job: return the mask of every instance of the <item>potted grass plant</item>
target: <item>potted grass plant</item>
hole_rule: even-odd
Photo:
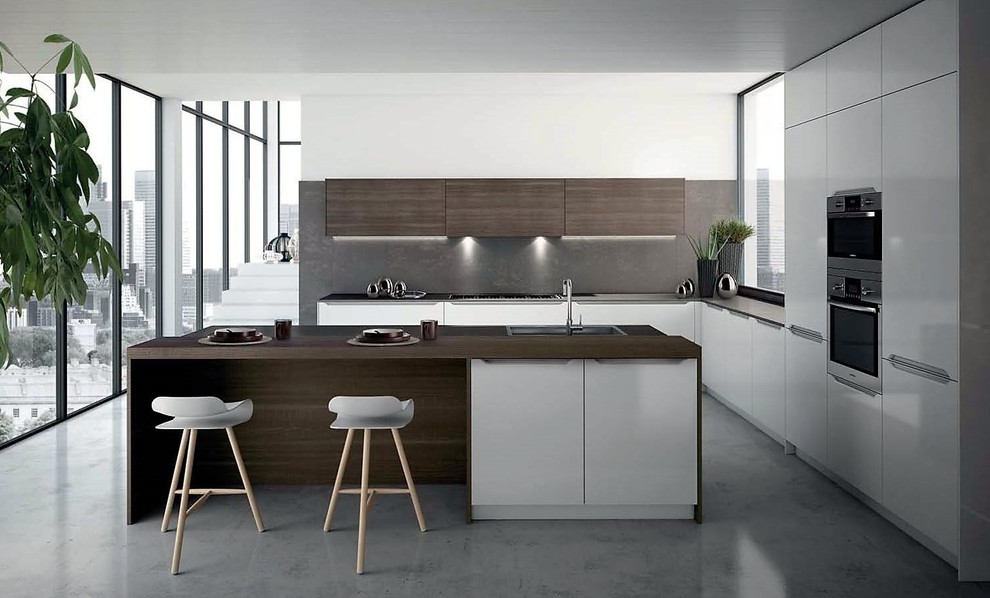
[[[51,58],[37,69],[27,68],[4,43],[0,41],[0,81],[10,72],[4,67],[16,65],[29,81],[25,86],[7,86],[0,99],[0,261],[0,313],[0,368],[10,365],[12,356],[6,313],[12,309],[20,310],[29,300],[49,298],[55,309],[62,313],[66,305],[86,302],[88,287],[83,274],[91,271],[103,279],[111,272],[122,275],[113,248],[102,236],[100,221],[88,210],[91,188],[99,180],[99,169],[89,153],[90,140],[85,127],[72,113],[78,101],[76,90],[84,77],[95,88],[93,69],[79,45],[64,36],[55,34],[43,40],[56,48]],[[68,106],[51,106],[44,100],[40,73],[54,63],[56,75],[73,68],[68,78],[71,97]]]
[[[723,247],[719,256],[719,263],[720,273],[729,273],[738,284],[740,280],[744,247],[743,243],[755,234],[755,228],[741,219],[722,219],[712,224],[708,233],[723,241]]]
[[[719,255],[726,241],[719,237],[710,229],[707,238],[688,236],[688,240],[696,256],[697,262],[697,272],[699,296],[705,298],[710,298],[714,295],[716,279],[719,273]]]

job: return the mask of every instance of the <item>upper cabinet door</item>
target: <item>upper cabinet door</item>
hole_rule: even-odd
[[[942,370],[958,381],[960,257],[959,241],[958,104],[957,75],[951,75],[883,97],[883,177],[884,181],[883,244],[884,311],[882,344],[885,357],[896,355]]]
[[[785,126],[789,127],[826,115],[826,55],[823,54],[797,67],[786,74],[785,87]]]
[[[838,191],[866,187],[882,190],[881,163],[881,100],[877,99],[827,116],[827,194],[832,195]],[[821,218],[825,220],[825,204],[824,199],[821,204]]]
[[[507,237],[552,236],[561,236],[565,233],[564,220],[564,181],[560,179],[447,179],[446,184],[446,235],[451,236]]]
[[[829,113],[877,98],[881,95],[881,30],[879,25],[830,50],[827,54],[827,109]]]
[[[785,186],[787,194],[787,206],[785,212],[785,257],[787,305],[786,318],[788,326],[797,326],[813,331],[822,337],[826,337],[826,276],[826,119],[819,119],[785,130]]]
[[[567,179],[565,183],[565,234],[570,235],[675,235],[684,234],[685,179],[673,179],[607,178],[603,179]]]
[[[443,179],[326,179],[327,213],[326,225],[327,235],[445,235],[444,184]]]
[[[888,94],[951,72],[958,71],[958,0],[927,0],[882,23],[882,93]]]

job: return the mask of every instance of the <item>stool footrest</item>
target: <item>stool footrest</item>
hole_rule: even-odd
[[[232,489],[222,488],[220,489],[190,489],[188,493],[191,495],[204,495],[208,494],[219,495],[242,495],[247,494],[246,489]],[[181,496],[182,490],[178,490],[174,493]]]
[[[409,489],[391,488],[368,488],[368,494],[408,494],[410,493]],[[339,494],[361,494],[361,488],[351,488],[349,489],[343,489],[339,490]]]

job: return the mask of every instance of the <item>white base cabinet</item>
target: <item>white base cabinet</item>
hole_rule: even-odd
[[[827,462],[827,391],[826,387],[827,345],[825,341],[808,339],[790,329],[786,337],[787,358],[786,363],[786,440],[797,447],[802,452],[824,466]]]
[[[703,368],[703,380],[708,389],[727,401],[744,413],[748,414],[752,413],[752,381],[753,377],[752,362],[752,329],[748,316],[710,305],[704,303],[702,326]]]
[[[697,503],[697,437],[698,415],[697,402],[691,398],[697,395],[697,373],[695,360],[585,360],[585,503],[596,505],[683,505]]]
[[[785,437],[786,373],[786,330],[782,327],[753,318],[752,326],[752,417],[780,440]]]
[[[562,302],[520,302],[502,301],[490,303],[471,301],[445,303],[445,325],[474,326],[519,325],[564,325],[566,318],[566,304]]]
[[[940,545],[950,555],[957,556],[959,539],[959,386],[957,382],[942,381],[908,372],[884,360],[883,367],[884,393],[882,415],[883,437],[882,461],[883,479],[883,505],[896,515]]]
[[[357,325],[384,326],[388,325],[419,326],[422,319],[436,319],[440,324],[444,324],[444,302],[410,301],[408,302],[387,301],[341,302],[321,302],[317,304],[317,325],[338,325],[342,326]]]
[[[584,475],[582,454],[584,449],[584,364],[582,360],[551,361],[471,360],[471,460],[472,464],[471,495],[473,504],[492,505],[582,505],[584,497]]]
[[[830,375],[827,379],[827,403],[828,407],[827,424],[828,433],[827,450],[827,468],[878,503],[882,501],[881,448],[882,444],[882,397],[847,385]]]
[[[668,303],[608,302],[586,302],[576,301],[573,307],[573,316],[575,323],[580,319],[583,324],[594,325],[650,325],[668,335],[681,336],[694,342],[696,336],[695,325],[695,316],[696,302]]]

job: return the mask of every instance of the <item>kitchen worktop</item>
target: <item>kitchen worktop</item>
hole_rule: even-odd
[[[161,337],[128,348],[128,360],[163,359],[233,359],[237,360],[340,359],[521,359],[693,359],[700,358],[701,350],[699,346],[680,336],[668,336],[650,326],[620,326],[626,336],[508,336],[505,326],[439,326],[439,339],[406,346],[390,347],[356,347],[345,342],[369,326],[293,326],[291,339],[247,346],[220,346],[199,344],[198,339],[207,336],[214,328],[202,330],[180,337]],[[271,336],[273,332],[271,327],[258,327],[263,334]],[[406,327],[411,334],[418,335],[418,330]]]
[[[587,302],[676,302],[681,303],[695,299],[678,298],[674,293],[574,293],[572,297],[574,301]],[[459,299],[448,293],[429,293],[420,299],[398,298],[370,298],[360,293],[333,293],[320,299],[319,302],[426,302],[449,301],[468,301],[475,302],[480,301],[475,299]],[[525,302],[564,302],[564,296],[556,299],[491,299],[486,301]]]

